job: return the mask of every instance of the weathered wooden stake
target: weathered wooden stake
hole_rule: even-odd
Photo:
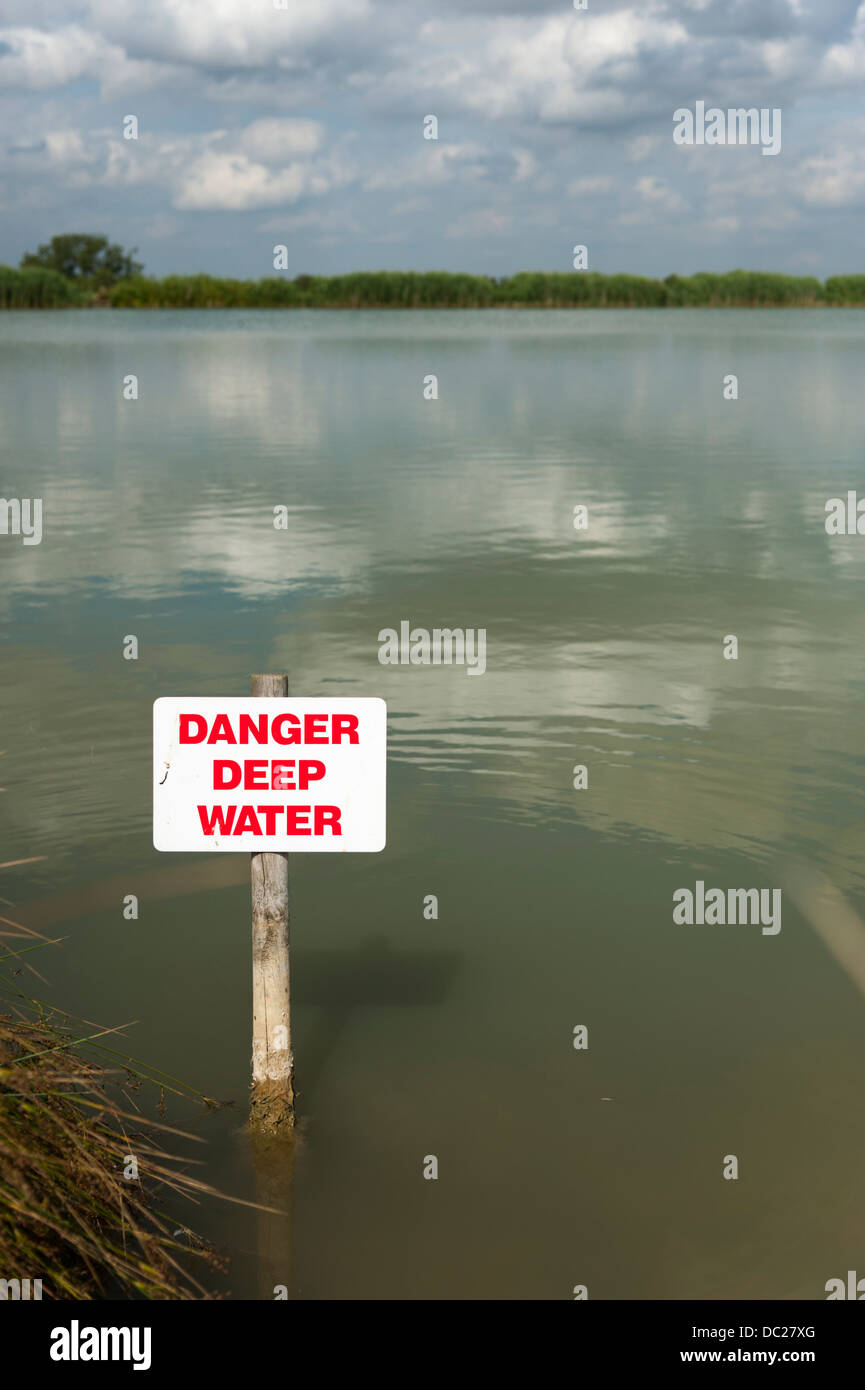
[[[252,853],[251,860],[253,974],[253,1014],[252,1085],[250,1125],[259,1131],[273,1134],[286,1133],[294,1127],[294,1066],[291,1040],[289,926],[288,854]],[[288,677],[283,674],[252,674],[251,693],[253,697],[276,698],[288,696]]]

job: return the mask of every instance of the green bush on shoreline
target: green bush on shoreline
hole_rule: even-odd
[[[721,274],[702,272],[689,276],[670,275],[664,281],[635,275],[588,272],[523,272],[501,279],[453,272],[361,272],[332,276],[269,277],[256,281],[219,278],[203,274],[170,276],[159,279],[132,274],[96,294],[54,271],[32,267],[17,269],[0,266],[0,308],[51,308],[109,306],[115,308],[431,308],[760,307],[865,306],[865,275],[838,275],[821,283],[818,279],[755,271],[736,270]]]

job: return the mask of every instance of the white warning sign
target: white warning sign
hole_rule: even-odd
[[[386,838],[386,704],[380,699],[163,697],[154,701],[154,772],[153,841],[159,851],[278,852],[375,852],[384,849]]]

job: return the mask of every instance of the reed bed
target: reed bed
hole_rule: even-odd
[[[451,272],[361,272],[332,276],[276,276],[255,280],[223,278],[203,274],[171,275],[161,279],[139,275],[127,276],[108,288],[95,289],[51,270],[29,267],[18,269],[0,266],[0,308],[112,307],[117,308],[332,308],[336,309],[487,308],[593,308],[776,307],[865,306],[865,275],[841,275],[822,282],[812,277],[740,270],[719,274],[702,272],[689,276],[671,275],[662,280],[637,275],[588,272],[522,272],[502,278]]]
[[[737,270],[722,274],[672,275],[663,280],[627,274],[603,274],[592,272],[522,272],[503,279],[449,272],[363,272],[333,276],[270,277],[256,281],[215,278],[207,275],[173,275],[160,280],[139,276],[122,280],[107,292],[111,305],[118,308],[357,308],[376,309],[447,308],[529,308],[816,307],[824,305],[865,305],[865,276],[840,276],[821,283],[817,278]]]
[[[37,267],[19,269],[0,265],[0,309],[61,308],[90,305],[92,295],[84,290],[70,279],[55,271]]]
[[[187,1171],[196,1161],[167,1149],[203,1141],[164,1122],[168,1097],[177,1097],[206,1109],[219,1103],[127,1056],[118,1045],[117,1033],[40,1004],[22,990],[20,978],[33,970],[32,953],[58,943],[39,939],[22,924],[4,917],[0,947],[0,1279],[42,1279],[42,1298],[75,1300],[114,1299],[204,1299],[215,1297],[202,1280],[225,1271],[226,1261],[175,1216],[178,1206],[222,1195]]]

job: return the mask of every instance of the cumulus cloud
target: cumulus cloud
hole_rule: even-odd
[[[72,25],[54,30],[40,30],[32,28],[0,28],[0,84],[7,88],[21,87],[36,91],[59,87],[82,78],[97,76],[112,59],[119,61],[123,59],[123,50],[108,43],[103,36],[76,25]]]
[[[489,153],[479,142],[431,143],[418,149],[417,153],[402,160],[376,165],[364,180],[364,190],[373,191],[402,188],[415,183],[430,187],[456,180],[473,183],[487,178],[489,171]]]
[[[44,141],[44,148],[49,161],[56,165],[68,166],[72,164],[92,164],[96,157],[92,149],[88,147],[81,131],[71,130],[47,131]]]
[[[275,63],[288,68],[301,59],[302,52],[328,36],[343,34],[353,25],[370,22],[373,11],[372,0],[286,0],[284,9],[276,9],[272,2],[252,4],[244,0],[160,0],[149,0],[145,6],[138,0],[92,0],[91,15],[95,28],[126,50],[131,57],[170,63],[181,62],[210,69],[267,67]]]
[[[343,177],[330,165],[305,161],[293,161],[279,168],[251,160],[245,153],[213,148],[208,150],[182,172],[174,199],[174,206],[183,210],[240,210],[269,208],[297,202],[303,195],[318,196],[330,190]]]
[[[283,164],[287,157],[312,155],[319,150],[323,142],[324,128],[319,122],[307,119],[285,119],[265,118],[253,122],[241,132],[239,143],[243,153],[266,164]]]
[[[151,183],[169,186],[171,207],[185,211],[244,211],[286,206],[297,202],[302,197],[318,197],[353,180],[353,171],[337,152],[318,154],[324,141],[324,128],[316,121],[263,119],[235,131],[219,130],[169,140],[144,136],[139,142],[109,139],[102,182],[119,188]]]

